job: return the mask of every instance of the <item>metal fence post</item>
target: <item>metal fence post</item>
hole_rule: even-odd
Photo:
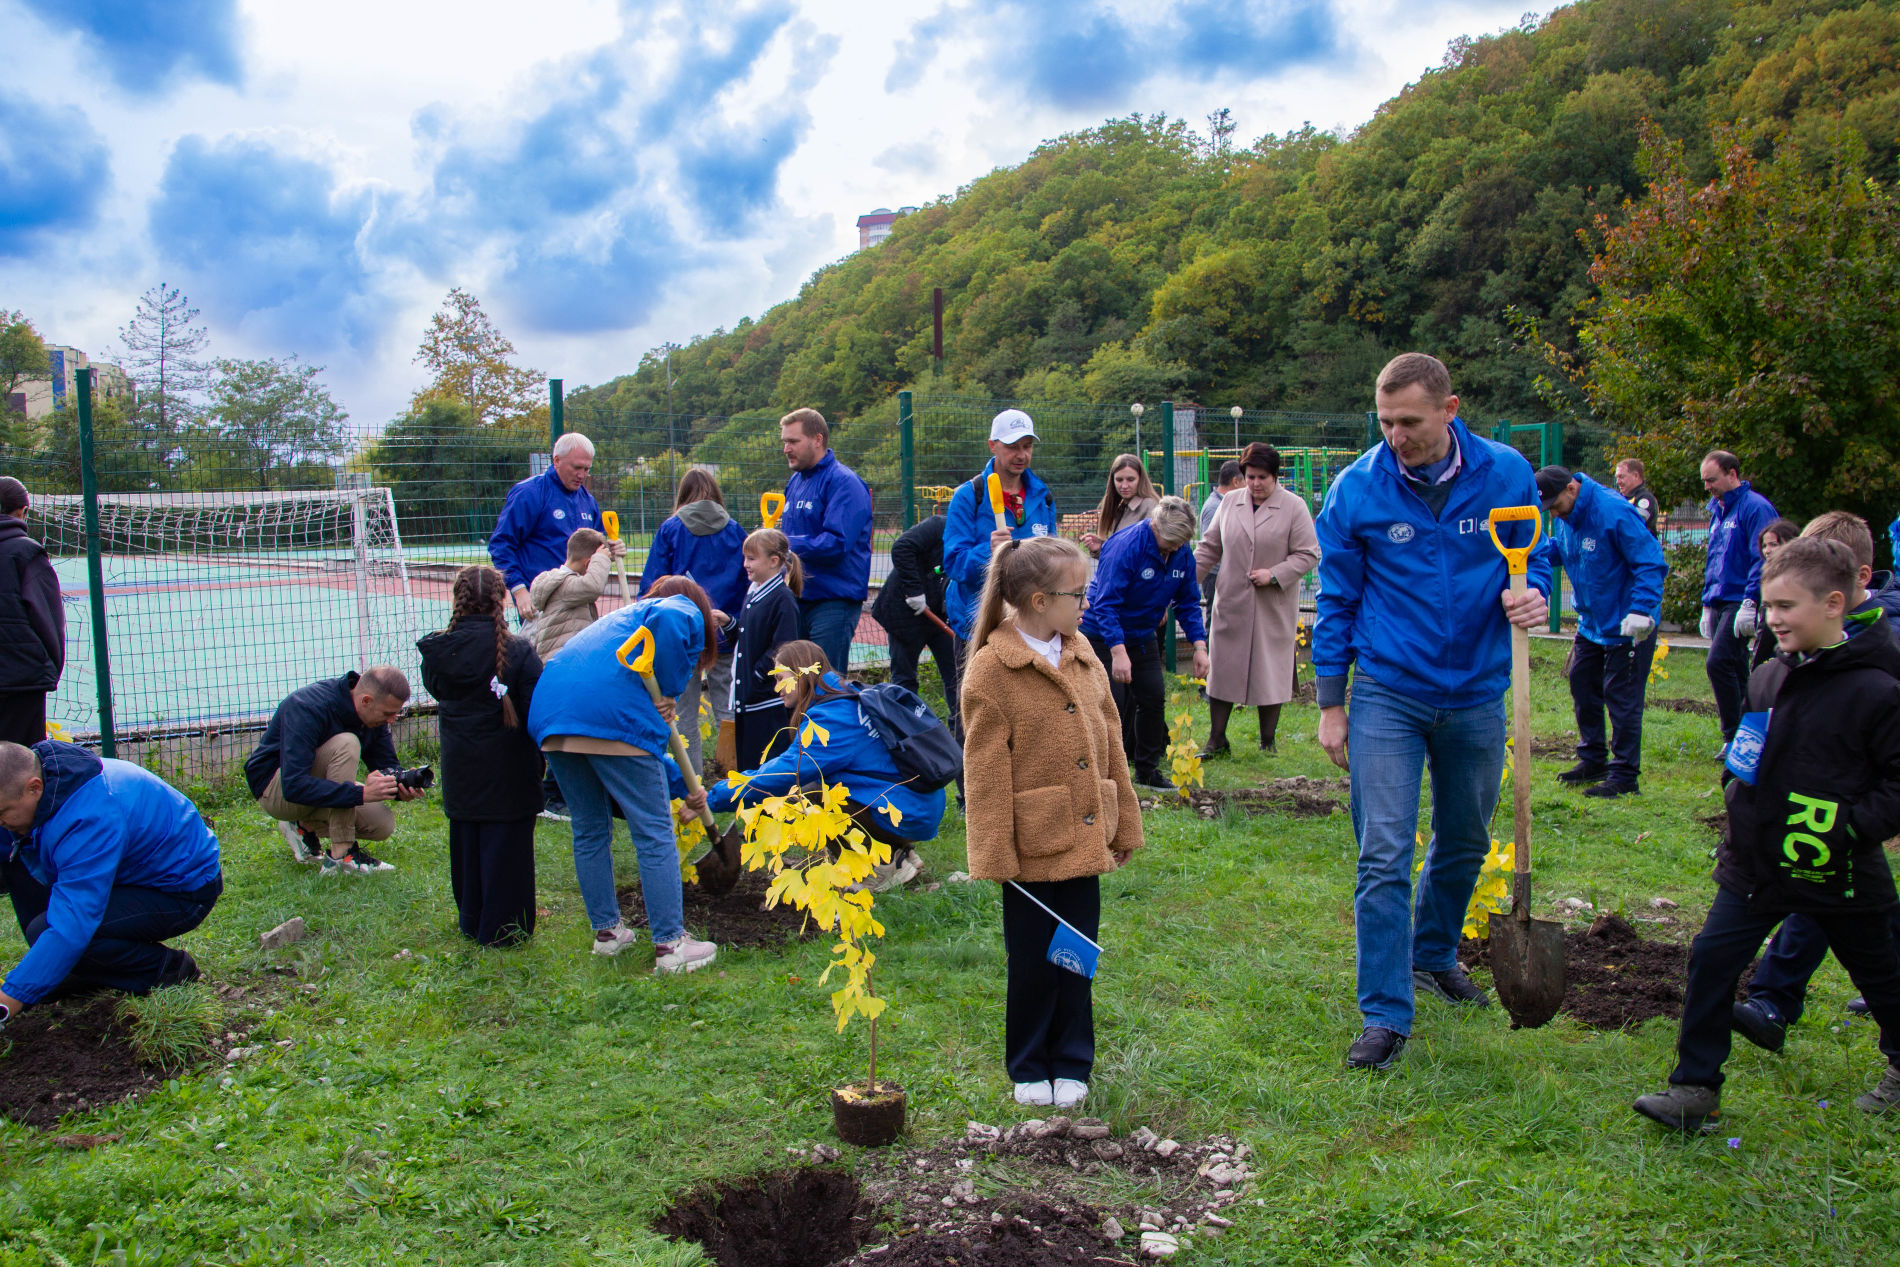
[[[1163,494],[1172,495],[1176,490],[1174,463],[1174,417],[1175,409],[1173,401],[1163,401],[1160,406],[1163,441]],[[1165,625],[1164,664],[1169,672],[1176,672],[1176,617],[1170,608]]]
[[[1382,438],[1376,411],[1365,411],[1366,425],[1363,441],[1363,449],[1368,450],[1380,443]]]
[[[89,602],[95,670],[101,754],[109,758],[115,756],[115,736],[103,576],[92,410],[92,368],[77,370],[80,453],[86,536]]]
[[[907,530],[918,523],[916,499],[913,394],[909,389],[898,392],[900,440],[900,467],[904,512],[904,525]]]
[[[564,408],[563,379],[551,378],[549,382],[550,408],[549,434],[550,438],[550,453],[564,432]]]

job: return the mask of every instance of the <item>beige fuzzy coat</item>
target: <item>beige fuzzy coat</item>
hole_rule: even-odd
[[[1300,578],[1318,565],[1320,553],[1311,512],[1303,498],[1281,485],[1257,507],[1245,485],[1225,495],[1195,553],[1201,583],[1218,567],[1210,628],[1208,694],[1212,700],[1248,706],[1281,705],[1293,697]],[[1259,568],[1270,569],[1277,585],[1253,586],[1248,573]]]
[[[584,572],[576,573],[564,565],[539,574],[530,585],[529,600],[539,614],[530,632],[537,652],[543,660],[549,658],[577,634],[597,619],[596,602],[604,591],[610,575],[610,563],[607,549],[595,551]]]
[[[1000,624],[968,661],[962,695],[969,874],[975,879],[1053,881],[1102,874],[1115,869],[1114,853],[1128,854],[1143,844],[1141,816],[1122,747],[1120,721],[1110,693],[1109,676],[1084,637],[1064,637],[1058,668],[1028,647],[1011,620]]]

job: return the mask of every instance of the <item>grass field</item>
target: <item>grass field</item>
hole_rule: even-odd
[[[386,855],[402,870],[376,879],[320,884],[248,803],[208,805],[226,850],[227,898],[187,944],[216,979],[253,980],[273,963],[301,966],[252,1041],[297,1040],[273,1054],[189,1074],[138,1102],[72,1120],[67,1128],[125,1136],[92,1152],[62,1152],[44,1134],[1,1123],[0,1263],[206,1263],[689,1264],[700,1257],[646,1230],[682,1186],[784,1164],[788,1146],[831,1139],[826,1091],[862,1069],[863,1029],[836,1036],[822,990],[823,944],[729,954],[692,978],[654,980],[645,952],[593,958],[561,824],[539,830],[543,929],[525,950],[483,954],[455,935],[441,816],[430,806],[407,807]],[[1719,1136],[1668,1139],[1629,1111],[1633,1095],[1660,1086],[1670,1063],[1673,1023],[1599,1034],[1567,1021],[1515,1033],[1498,1007],[1467,1014],[1424,1002],[1404,1065],[1387,1076],[1347,1072],[1341,1056],[1356,1031],[1351,914],[1354,850],[1347,817],[1202,820],[1174,808],[1147,817],[1148,848],[1104,883],[1103,968],[1096,986],[1099,1054],[1091,1105],[1122,1131],[1144,1123],[1183,1139],[1228,1130],[1253,1144],[1261,1178],[1226,1239],[1198,1244],[1183,1261],[1237,1264],[1883,1263],[1900,1259],[1900,1124],[1870,1120],[1848,1105],[1880,1072],[1870,1025],[1842,1025],[1849,984],[1831,961],[1816,983],[1813,1007],[1778,1058],[1738,1043]],[[960,884],[881,897],[880,987],[891,996],[879,1067],[910,1087],[914,1142],[1019,1118],[1001,1063],[1003,963],[995,885]],[[1706,910],[1718,734],[1712,718],[1650,710],[1644,796],[1603,804],[1558,788],[1559,759],[1538,761],[1534,800],[1540,902],[1575,896],[1642,914],[1657,895],[1680,902],[1675,925],[1644,925],[1651,935],[1687,939]],[[1211,764],[1216,787],[1331,770],[1314,741],[1315,710],[1289,708],[1279,755]],[[1571,730],[1557,645],[1537,645],[1537,729],[1549,735]],[[1707,695],[1700,657],[1681,653],[1654,694]],[[257,950],[257,933],[295,914],[310,922],[312,939],[276,953]],[[924,851],[935,879],[963,864],[961,822]],[[1235,749],[1252,746],[1253,723],[1236,718]],[[0,959],[20,950],[9,928]]]

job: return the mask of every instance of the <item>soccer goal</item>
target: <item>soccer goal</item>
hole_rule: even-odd
[[[406,564],[391,491],[381,486],[327,490],[99,494],[97,505],[115,726],[122,733],[262,721],[288,691],[313,680],[384,662],[402,668],[419,694],[419,594]],[[98,732],[84,497],[44,494],[33,499],[29,527],[48,549],[60,576],[68,627],[66,669],[48,713],[74,735]]]

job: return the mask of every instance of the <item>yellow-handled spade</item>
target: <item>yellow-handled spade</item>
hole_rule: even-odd
[[[618,514],[610,510],[602,510],[601,515],[603,531],[610,541],[618,542],[620,538]],[[621,600],[623,604],[630,602],[630,597],[623,553],[615,562],[618,574]]]
[[[1565,981],[1565,950],[1562,926],[1553,921],[1531,919],[1531,875],[1529,631],[1514,624],[1512,630],[1514,865],[1511,912],[1502,918],[1495,914],[1489,917],[1490,961],[1497,991],[1516,1027],[1534,1028],[1549,1022],[1561,1005]],[[1541,511],[1535,505],[1492,509],[1486,525],[1494,544],[1506,559],[1510,592],[1515,596],[1526,592],[1528,560],[1541,535]],[[1531,541],[1523,547],[1506,547],[1498,536],[1498,524],[1527,520],[1533,523]]]
[[[988,497],[995,519],[995,527],[1000,530],[1008,528],[1003,490],[1000,475],[992,471],[987,480]]]
[[[763,528],[776,528],[785,508],[786,498],[782,492],[764,492],[760,498],[760,515]]]

